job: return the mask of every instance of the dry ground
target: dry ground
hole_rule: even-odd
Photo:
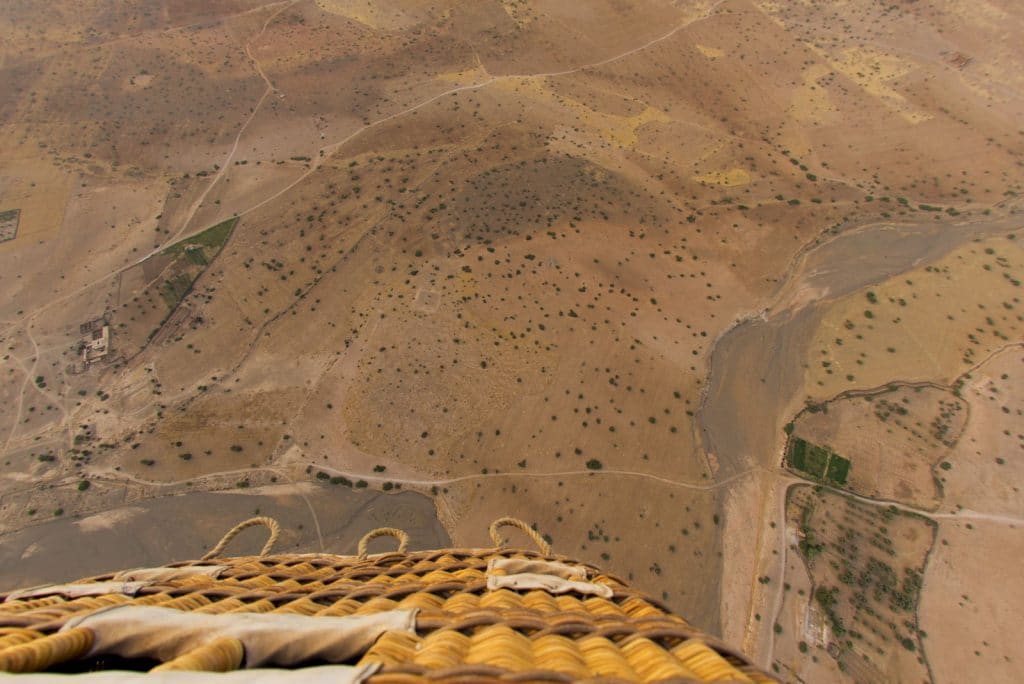
[[[688,619],[718,631],[717,620],[719,597],[720,517],[705,513],[713,507],[713,494],[684,488],[638,476],[585,473],[552,477],[535,476],[480,478],[441,487],[445,502],[441,517],[456,538],[482,547],[488,543],[483,523],[505,512],[537,525],[538,530],[555,529],[549,538],[557,550],[611,569],[626,581],[646,587],[649,592],[672,605],[686,605]]]
[[[926,574],[919,614],[921,627],[926,633],[926,648],[938,682],[962,681],[982,670],[992,682],[1014,682],[1020,670],[1019,640],[1015,636],[1020,626],[1020,614],[1014,608],[1024,600],[1024,590],[1019,578],[1019,557],[1024,551],[1020,526],[1009,526],[978,521],[942,523]]]
[[[197,557],[213,546],[225,532],[239,520],[255,515],[269,515],[280,522],[284,531],[274,547],[277,552],[304,552],[315,549],[333,553],[354,553],[360,536],[378,526],[401,526],[410,533],[410,549],[428,549],[447,542],[447,535],[436,520],[429,524],[430,500],[412,492],[389,498],[377,492],[364,493],[350,492],[342,496],[323,487],[310,484],[302,486],[276,485],[236,492],[194,493],[151,499],[113,508],[76,520],[58,520],[4,535],[1,548],[4,586],[28,586],[44,582],[61,582],[129,567],[149,567]],[[265,528],[245,532],[232,545],[232,551],[240,554],[257,553],[267,538]]]
[[[965,509],[1019,517],[1024,516],[1024,505],[1021,500],[1021,489],[1024,485],[1024,395],[1021,390],[1024,385],[1024,350],[1019,342],[988,360],[962,379],[960,392],[970,403],[971,418],[968,427],[954,450],[940,466],[944,495],[944,508],[953,511]]]
[[[808,395],[814,399],[833,396],[847,387],[873,388],[894,381],[937,381],[947,384],[1007,344],[1019,341],[1024,331],[1020,283],[1024,273],[1024,244],[1013,234],[967,244],[937,262],[850,296],[830,310],[813,340]]]
[[[875,221],[940,224],[964,239],[979,221],[1005,220],[1021,187],[1021,53],[1006,36],[1020,31],[1020,10],[1007,2],[818,5],[730,0],[698,3],[538,0],[534,2],[219,0],[213,2],[15,3],[0,10],[0,210],[22,209],[18,238],[0,244],[0,432],[4,470],[3,530],[15,530],[42,516],[90,514],[189,487],[202,491],[331,477],[392,491],[400,485],[430,494],[454,544],[479,543],[487,516],[517,512],[553,538],[557,550],[599,561],[715,632],[770,643],[770,626],[754,619],[760,586],[748,571],[768,565],[780,548],[765,539],[778,513],[760,494],[781,491],[776,450],[745,424],[780,435],[790,406],[901,380],[951,381],[1018,336],[1020,243],[1003,236],[965,245],[931,268],[872,286],[877,316],[864,320],[866,290],[841,298],[818,325],[806,359],[800,344],[760,355],[742,367],[753,385],[776,366],[808,367],[806,388],[757,404],[738,388],[736,432],[748,450],[725,463],[702,441],[699,419],[715,344],[737,321],[787,301],[791,313],[837,289],[827,272],[797,300],[782,298],[791,266],[833,234]],[[236,214],[237,228],[171,313],[159,292],[169,268],[159,253]],[[78,373],[79,323],[101,316],[115,323],[108,361]],[[969,499],[955,462],[946,486]],[[929,497],[920,469],[914,462],[913,497]],[[899,486],[880,479],[862,485],[883,496]],[[864,262],[885,263],[885,247],[875,247]]]

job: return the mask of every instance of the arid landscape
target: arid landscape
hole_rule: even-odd
[[[744,651],[784,681],[1012,682],[1024,667],[1017,644],[1024,602],[1024,307],[1024,9],[1010,0],[818,3],[759,0],[280,0],[88,0],[42,3],[23,0],[0,5],[0,575],[5,588],[202,555],[228,526],[256,511],[282,520],[288,549],[350,553],[361,533],[384,524],[407,528],[415,548],[489,545],[484,521],[511,514],[530,523],[564,554],[603,566]]]

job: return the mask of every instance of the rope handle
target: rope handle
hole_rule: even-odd
[[[241,532],[250,527],[261,525],[267,527],[270,532],[269,538],[260,552],[258,557],[265,557],[270,551],[280,535],[280,526],[277,521],[269,517],[254,517],[239,523],[230,529],[212,549],[199,560],[205,561],[218,557],[228,544]]]
[[[409,541],[409,536],[405,531],[398,528],[392,528],[385,527],[372,530],[362,537],[358,544],[358,557],[362,559],[366,558],[368,554],[367,549],[369,542],[381,536],[389,536],[399,540],[398,553],[405,553],[407,549]]]
[[[552,551],[551,547],[542,537],[538,532],[521,520],[513,517],[503,517],[493,521],[489,528],[489,534],[496,548],[504,547],[505,543],[498,531],[502,527],[514,527],[519,529],[528,535],[537,546],[543,555],[551,555]]]

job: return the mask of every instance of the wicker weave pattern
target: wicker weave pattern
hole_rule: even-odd
[[[498,680],[568,681],[601,678],[649,682],[667,680],[761,682],[773,681],[723,645],[697,631],[658,602],[630,588],[618,578],[567,558],[528,551],[464,549],[372,555],[364,558],[314,554],[297,554],[219,559],[215,562],[228,567],[217,578],[199,575],[144,587],[136,596],[107,595],[69,599],[53,596],[0,603],[0,670],[39,672],[63,661],[79,658],[89,650],[92,638],[78,629],[56,633],[70,617],[105,606],[123,604],[160,606],[205,613],[277,612],[316,616],[360,615],[395,609],[417,608],[416,633],[387,632],[353,665],[380,664],[370,682]],[[592,581],[612,588],[612,599],[568,594],[555,596],[543,591],[486,590],[487,562],[493,558],[543,559],[584,568]],[[217,640],[158,667],[165,669],[230,670],[243,665],[241,645],[231,640]],[[102,575],[82,582],[105,581],[114,575]],[[174,567],[206,564],[197,560]]]

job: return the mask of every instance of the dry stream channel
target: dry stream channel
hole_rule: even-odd
[[[864,224],[808,246],[794,260],[788,275],[764,310],[737,323],[718,339],[712,353],[710,377],[696,420],[703,450],[719,465],[714,479],[719,482],[759,469],[771,473],[780,466],[784,444],[783,426],[804,406],[803,388],[809,341],[830,305],[848,294],[933,262],[967,242],[1020,229],[1020,221],[1011,209],[1005,217],[986,217],[982,220],[958,222]],[[719,488],[719,510],[729,510],[752,523],[770,512],[761,508],[761,497],[742,495],[728,500],[732,486]],[[722,586],[746,586],[753,578],[738,576],[757,566],[761,559],[731,557],[727,543],[725,556],[718,558],[723,576]],[[754,546],[744,546],[738,553],[759,555]],[[707,627],[721,628],[721,622]]]
[[[777,465],[779,455],[772,447],[781,441],[780,430],[791,417],[788,413],[802,388],[807,354],[807,345],[826,310],[835,301],[859,289],[882,282],[900,274],[935,261],[969,241],[1003,233],[1020,227],[1020,219],[1010,217],[960,223],[871,224],[852,229],[804,250],[796,259],[789,275],[765,310],[734,325],[717,341],[712,354],[710,378],[702,405],[696,418],[703,449],[718,461],[717,479],[721,480],[758,466],[769,468]]]

